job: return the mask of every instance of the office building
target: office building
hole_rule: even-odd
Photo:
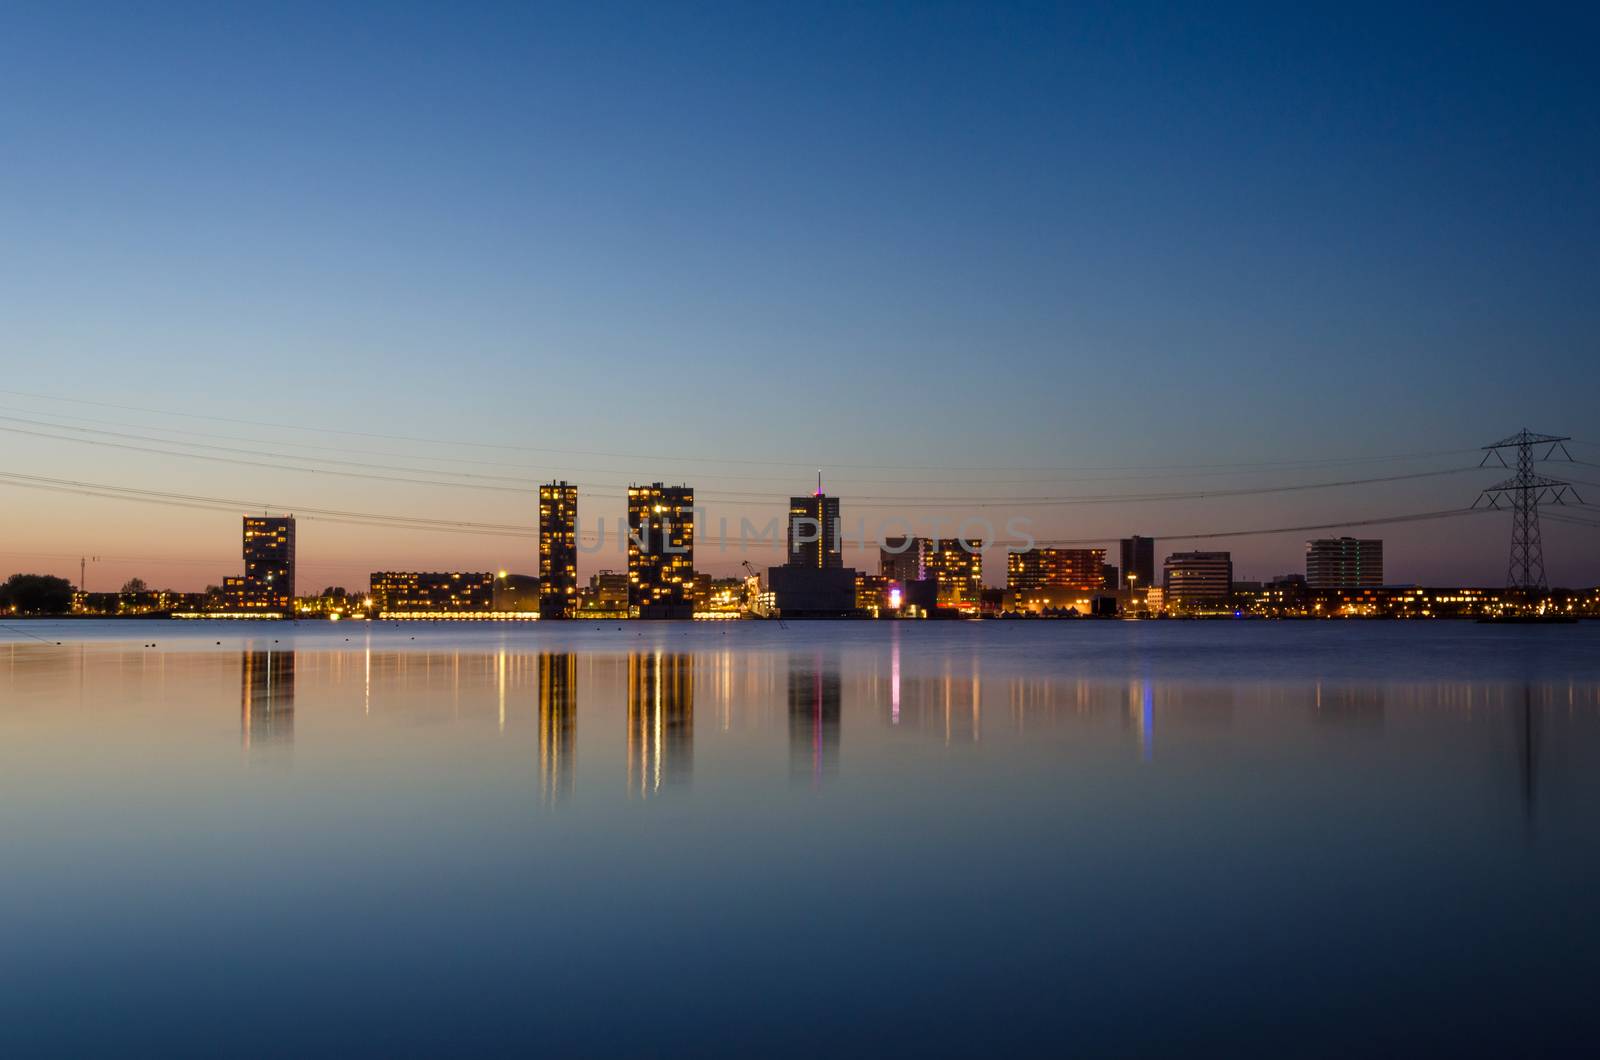
[[[227,577],[223,583],[228,605],[233,611],[289,614],[293,609],[295,590],[296,525],[294,517],[244,516],[242,546],[244,572],[242,577]]]
[[[1383,542],[1378,539],[1360,539],[1341,537],[1336,539],[1323,539],[1308,541],[1306,545],[1306,582],[1311,590],[1382,586],[1383,582]]]
[[[891,580],[881,575],[873,575],[857,572],[855,579],[855,605],[857,611],[875,618],[890,610],[893,605],[898,605],[904,594],[891,584]]]
[[[822,494],[819,474],[818,491],[809,497],[792,497],[789,512],[786,563],[768,568],[768,584],[776,608],[783,617],[839,617],[854,614],[856,608],[855,569],[843,567],[840,545],[840,503],[838,498]]]
[[[856,570],[843,567],[812,568],[800,565],[783,565],[768,568],[768,585],[775,606],[782,617],[844,617],[854,614],[856,609]]]
[[[825,495],[820,490],[820,476],[818,491],[812,496],[791,497],[788,524],[786,565],[820,569],[843,567],[841,546],[839,498]]]
[[[493,610],[495,595],[495,574],[488,572],[374,572],[370,578],[370,593],[377,613],[437,613],[488,612]]]
[[[628,613],[630,587],[628,574],[607,569],[598,572],[591,576],[588,587],[581,591],[581,610],[587,615],[603,615],[607,617],[626,617]]]
[[[901,536],[884,539],[880,552],[880,575],[902,586],[927,578],[926,561],[932,543],[926,538]]]
[[[1232,576],[1231,554],[1227,552],[1195,552],[1172,553],[1165,561],[1163,573],[1163,599],[1168,610],[1185,611],[1226,610],[1231,598]]]
[[[539,486],[539,541],[541,596],[540,609],[542,618],[563,618],[571,616],[577,605],[577,487],[563,480]]]
[[[1130,583],[1133,588],[1148,588],[1155,585],[1154,540],[1149,538],[1134,536],[1120,540],[1120,551],[1119,576],[1123,587],[1128,587]]]
[[[1003,597],[1002,610],[1015,613],[1049,614],[1074,612],[1085,615],[1094,613],[1096,596],[1104,591],[1105,549],[1036,548],[1007,554],[1007,586]]]
[[[669,487],[659,482],[644,486],[628,487],[628,564],[630,609],[641,618],[691,618],[694,569],[694,490],[686,486]]]
[[[1007,590],[1028,590],[1050,587],[1069,588],[1092,591],[1103,587],[1106,550],[1102,549],[1037,548],[1010,552],[1007,557]]]
[[[938,584],[937,597],[939,607],[974,612],[980,607],[983,587],[982,574],[982,540],[974,538],[949,538],[931,540],[925,563],[926,575]]]

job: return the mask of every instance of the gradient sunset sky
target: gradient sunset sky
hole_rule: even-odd
[[[1594,6],[1221,5],[1059,4],[19,5],[0,12],[0,465],[15,474],[256,503],[532,526],[535,482],[561,476],[584,485],[583,516],[615,524],[628,481],[679,480],[698,487],[711,518],[767,520],[823,471],[848,520],[974,514],[1031,517],[1037,537],[1078,539],[1291,526],[1465,507],[1503,472],[1474,471],[1332,489],[1202,499],[1037,505],[1026,499],[1230,490],[1472,468],[1478,447],[1524,427],[1574,436],[1573,456],[1600,464],[1600,87],[1592,50],[1600,23]],[[190,590],[238,572],[239,515],[0,485],[0,574],[33,569],[77,579],[79,554],[100,555],[88,587],[111,590],[129,576]],[[379,528],[306,518],[299,527],[300,589],[362,584],[380,569],[538,569],[533,539]],[[1501,580],[1509,522],[1499,516],[1369,528],[1388,542],[1388,581]],[[1158,546],[1231,548],[1239,578],[1303,570],[1304,533]],[[1600,583],[1600,531],[1552,522],[1544,530],[1552,582]],[[731,575],[741,555],[703,552],[700,567]],[[623,565],[613,541],[580,571]],[[1600,483],[1600,466],[1547,470]]]

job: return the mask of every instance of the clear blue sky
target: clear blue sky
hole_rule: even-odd
[[[850,464],[1053,467],[1318,459],[1465,448],[1528,426],[1600,440],[1593,409],[1600,377],[1600,112],[1594,7],[1329,5],[933,4],[195,5],[7,4],[0,25],[0,387],[285,424],[657,456],[653,459],[490,454],[588,483],[670,475],[703,488],[789,493],[822,465],[841,495],[932,494],[1069,494],[1082,485],[1011,485],[992,475],[853,469]],[[527,522],[524,499],[211,464],[0,434],[5,465],[43,475],[358,510]],[[6,489],[0,503],[0,569],[48,568],[47,554],[88,550],[132,558],[107,567],[189,587],[235,571],[237,518]],[[1038,513],[1045,537],[1235,528],[1453,507],[1473,499],[1482,476],[1352,490]],[[302,531],[301,559],[348,583],[381,566],[534,568],[502,542],[329,528]],[[1501,577],[1505,525],[1388,532],[1393,580]],[[1595,532],[1554,526],[1547,533],[1557,580],[1600,581]],[[1242,575],[1296,569],[1305,535],[1234,542]],[[153,426],[160,417],[0,394],[0,406]],[[186,429],[341,445],[345,440],[192,421]],[[1347,468],[1226,479],[1221,486],[1350,476]],[[1363,468],[1373,474],[1458,465],[1464,457]],[[432,456],[445,450],[368,439],[361,447]],[[1108,482],[1107,491],[1184,487],[1181,480]],[[726,456],[791,464],[711,465]]]

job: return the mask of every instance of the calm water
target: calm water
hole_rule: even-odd
[[[803,623],[424,626],[33,622],[0,631],[0,895],[7,921],[0,967],[0,1046],[5,1052],[330,1053],[462,1050],[600,1054],[1107,1053],[1266,1051],[1297,1054],[1579,1050],[1591,1045],[1600,946],[1600,625],[1522,629],[1449,623]]]

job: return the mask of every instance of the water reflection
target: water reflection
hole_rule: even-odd
[[[547,805],[562,802],[571,797],[574,785],[573,753],[576,723],[577,656],[571,653],[541,653],[538,662],[539,696],[539,753],[541,798]]]
[[[694,677],[692,655],[658,651],[628,655],[627,716],[628,783],[629,792],[648,798],[667,786],[687,784],[693,772]]]
[[[1534,822],[1538,775],[1539,741],[1539,723],[1540,711],[1535,708],[1533,701],[1533,686],[1525,683],[1523,687],[1520,708],[1513,714],[1517,725],[1517,745],[1520,785],[1525,823],[1531,829]]]
[[[1317,723],[1354,729],[1378,730],[1383,726],[1386,710],[1386,696],[1383,688],[1377,684],[1350,685],[1344,684],[1326,687],[1319,681],[1316,686],[1312,717]]]
[[[788,722],[791,780],[809,779],[813,784],[838,772],[842,689],[838,653],[818,653],[790,655],[787,678]]]
[[[295,655],[293,651],[247,651],[241,652],[241,742],[246,751],[266,746],[292,743],[294,718]]]

